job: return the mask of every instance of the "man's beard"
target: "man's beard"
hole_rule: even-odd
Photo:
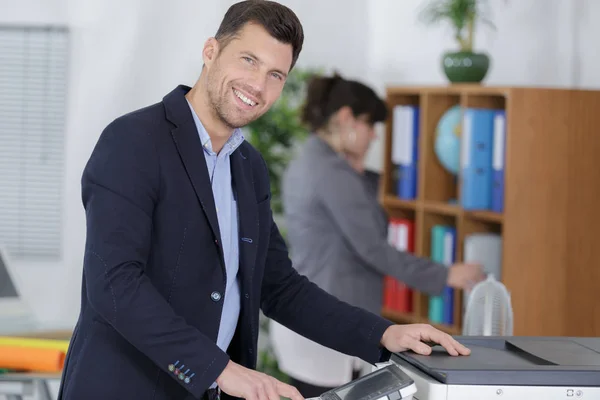
[[[208,96],[210,104],[208,105],[213,108],[215,116],[225,125],[230,129],[234,129],[243,127],[255,120],[258,116],[242,116],[237,113],[235,104],[233,99],[229,101],[229,96],[233,97],[233,87],[227,86],[222,95],[219,95],[218,87],[215,87],[218,80],[212,80],[214,83],[210,84],[208,88]],[[209,82],[212,81],[209,77]]]
[[[227,111],[227,102],[224,96],[219,96],[218,90],[214,86],[214,84],[209,86],[208,92],[209,104],[213,112],[218,119],[229,128],[233,129],[238,128]]]

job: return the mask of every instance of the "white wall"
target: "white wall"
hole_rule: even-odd
[[[328,71],[336,70],[346,78],[363,79],[367,72],[368,63],[365,55],[369,48],[369,37],[365,33],[368,21],[366,17],[369,11],[370,1],[362,0],[319,0],[279,0],[283,4],[291,8],[298,16],[303,25],[305,36],[304,46],[298,62],[298,66],[315,67],[322,67]],[[228,5],[237,2],[229,0]]]
[[[39,315],[50,322],[73,323],[77,317],[81,279],[81,264],[85,235],[85,222],[80,196],[80,178],[83,167],[103,127],[118,115],[157,101],[179,83],[193,84],[200,70],[202,42],[215,32],[224,12],[233,0],[181,0],[170,2],[162,0],[0,0],[0,23],[68,23],[72,32],[72,51],[66,151],[64,261],[58,265],[25,265],[20,270],[26,297],[34,302]],[[416,19],[423,0],[409,0],[281,0],[295,10],[304,24],[306,40],[298,65],[335,68],[348,77],[361,79],[375,87],[382,96],[386,84],[446,84],[440,67],[440,54],[454,46],[449,28],[424,26]],[[509,0],[507,4],[494,0],[493,18],[498,31],[483,29],[477,39],[477,48],[487,50],[492,58],[492,66],[486,84],[501,84],[600,87],[600,56],[591,53],[600,30],[594,22],[600,14],[600,3],[595,0]],[[381,168],[381,140],[369,154],[368,166],[377,169]]]

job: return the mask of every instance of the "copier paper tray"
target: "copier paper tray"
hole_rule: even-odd
[[[419,370],[442,383],[458,385],[508,385],[533,386],[600,386],[600,338],[538,337],[504,337],[454,336],[457,340],[471,349],[470,356],[451,356],[440,346],[434,346],[429,356],[422,356],[410,351],[392,354],[392,360],[403,360]]]

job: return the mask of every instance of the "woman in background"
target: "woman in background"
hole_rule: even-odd
[[[388,243],[387,235],[388,221],[385,213],[378,203],[376,190],[366,181],[364,162],[369,146],[375,137],[374,125],[385,120],[388,112],[384,103],[372,89],[359,82],[344,79],[337,75],[331,77],[316,77],[309,84],[303,119],[313,133],[285,172],[282,187],[282,193],[290,254],[296,269],[320,287],[344,301],[380,315],[382,306],[384,275],[393,276],[410,287],[430,295],[441,295],[445,286],[466,290],[484,278],[483,268],[477,264],[456,264],[450,267],[398,250]],[[281,370],[292,378],[291,384],[297,387],[304,397],[315,397],[330,389],[346,383],[356,377],[362,365],[361,361],[321,346],[272,321],[270,333]]]

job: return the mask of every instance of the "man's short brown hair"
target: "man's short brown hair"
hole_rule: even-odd
[[[223,48],[229,43],[247,23],[255,23],[260,25],[274,38],[283,43],[291,45],[293,58],[290,70],[294,67],[301,51],[304,39],[303,27],[295,13],[287,7],[274,1],[262,0],[245,0],[232,5],[226,13],[215,36]]]

